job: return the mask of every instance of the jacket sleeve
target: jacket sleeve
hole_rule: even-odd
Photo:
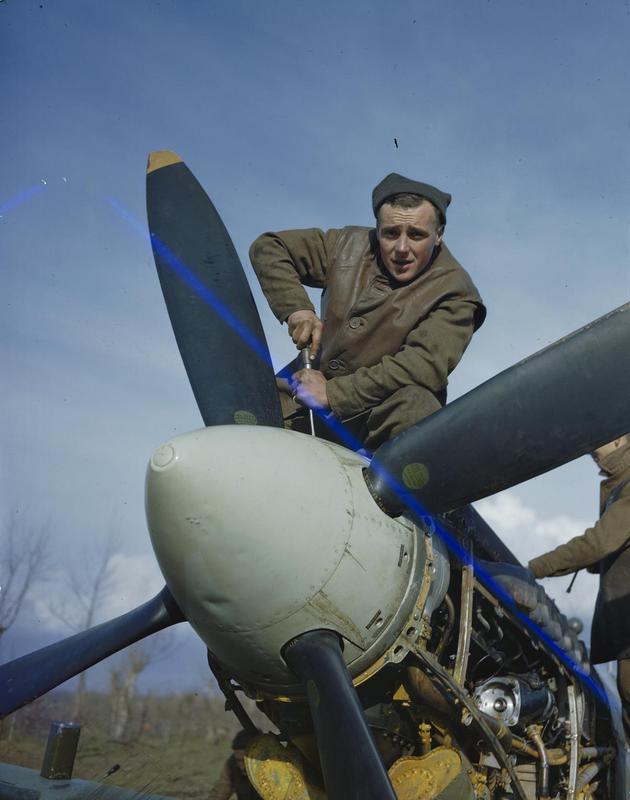
[[[208,797],[208,800],[230,800],[234,792],[229,768],[229,759],[224,765],[218,779],[210,790]]]
[[[327,383],[328,400],[334,414],[342,419],[358,414],[380,403],[397,390],[408,385],[421,385],[436,393],[446,388],[448,375],[457,365],[469,343],[475,329],[474,320],[478,305],[474,301],[448,297],[409,333],[402,348],[395,354],[386,356],[373,366],[359,368],[354,373],[329,379]]]
[[[272,311],[280,322],[284,322],[292,312],[299,310],[315,310],[302,285],[318,288],[324,288],[326,284],[326,272],[329,261],[329,255],[333,250],[338,232],[334,229],[325,232],[319,229],[302,229],[263,234],[254,241],[249,252],[251,262]]]
[[[587,529],[585,533],[530,561],[528,566],[536,578],[565,575],[577,570],[593,567],[605,557],[612,554],[630,544],[630,495],[626,495],[612,504],[594,526]]]

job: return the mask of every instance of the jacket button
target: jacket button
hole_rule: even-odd
[[[349,321],[349,325],[351,329],[356,329],[360,327],[362,323],[361,319],[357,317],[352,317]]]
[[[335,370],[339,369],[340,365],[339,361],[335,359],[331,359],[333,360],[330,360],[329,365],[328,365],[331,370]]]

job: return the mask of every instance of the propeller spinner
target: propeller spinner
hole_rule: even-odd
[[[295,432],[261,427],[221,426],[183,434],[155,451],[146,474],[146,510],[153,546],[164,576],[183,613],[216,658],[239,682],[276,694],[303,694],[303,686],[282,657],[285,645],[306,631],[325,629],[337,632],[344,645],[344,658],[354,679],[393,647],[391,659],[401,661],[420,631],[418,597],[426,600],[431,580],[427,561],[449,564],[444,552],[433,553],[433,547],[409,520],[388,518],[374,503],[363,478],[366,460],[345,448]],[[273,468],[273,491],[261,477]],[[318,499],[312,500],[312,487],[317,486]]]

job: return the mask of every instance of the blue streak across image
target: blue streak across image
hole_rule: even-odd
[[[600,684],[590,676],[531,619],[519,609],[511,596],[483,567],[442,524],[425,509],[401,483],[379,465],[377,460],[373,460],[371,465],[398,496],[408,510],[411,518],[433,531],[440,537],[454,557],[463,565],[472,565],[474,573],[528,631],[532,633],[590,690],[597,701],[609,707],[608,699]],[[251,347],[268,366],[272,365],[266,342],[260,342],[252,333],[205,285],[192,270],[177,257],[162,243],[148,236],[146,229],[114,200],[109,198],[110,205],[138,232],[155,246],[168,264],[204,302],[216,311],[224,322]],[[345,426],[328,411],[313,402],[312,408],[318,418],[324,422],[346,446],[355,451],[362,449],[362,443],[347,430]],[[290,374],[286,369],[279,373],[279,377],[290,380]]]
[[[151,239],[154,250],[204,302],[216,312],[221,318],[268,366],[272,367],[271,356],[265,343],[260,342],[257,338],[224,303],[219,300],[216,296],[191,269],[162,242],[155,235],[151,234]]]
[[[42,193],[47,187],[47,185],[43,183],[38,183],[19,192],[4,202],[0,207],[0,216],[12,211],[29,200]]]
[[[141,224],[113,198],[108,198],[109,204],[141,235],[150,243],[154,250],[164,261],[187,285],[201,299],[220,316],[225,323],[257,354],[264,363],[273,369],[271,357],[266,343],[260,341],[238,317],[210,290],[193,270],[188,266],[163,242],[153,234],[149,234]]]

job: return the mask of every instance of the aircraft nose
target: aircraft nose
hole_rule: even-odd
[[[285,692],[295,691],[296,681],[281,656],[284,644],[307,630],[335,629],[344,639],[344,660],[359,672],[393,642],[413,607],[424,571],[422,552],[412,524],[387,517],[374,503],[363,478],[364,459],[348,450],[312,437],[279,428],[231,425],[210,427],[175,438],[154,451],[147,470],[145,506],[153,547],[171,593],[197,633],[224,667],[244,683]]]
[[[168,584],[191,623],[226,631],[240,631],[264,627],[291,614],[328,580],[342,556],[350,531],[352,515],[352,493],[336,459],[314,439],[276,429],[233,426],[218,426],[186,434],[162,445],[155,451],[148,466],[146,484],[146,510],[153,546]],[[312,494],[314,470],[317,474],[318,496]]]

